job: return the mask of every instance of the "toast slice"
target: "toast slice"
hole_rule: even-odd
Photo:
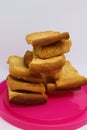
[[[12,91],[9,85],[8,87],[8,92],[9,102],[13,104],[24,105],[33,105],[42,104],[46,102],[47,100],[47,95],[43,93],[44,94],[34,93],[27,92],[21,91]]]
[[[65,39],[69,39],[69,33],[67,32],[62,33],[58,32],[50,31],[46,31],[44,32],[37,32],[30,34],[27,35],[26,38],[27,43],[29,43],[33,45],[34,46],[45,46],[53,43],[59,40]]]
[[[39,72],[38,75],[36,72],[35,74],[33,70],[32,73],[28,70],[30,69],[26,67],[23,60],[23,57],[15,56],[10,56],[8,59],[7,63],[9,64],[9,72],[12,77],[22,80],[36,83],[41,83],[43,80]]]
[[[51,95],[54,94],[52,95],[56,94],[60,94],[68,92],[77,91],[75,90],[80,90],[81,88],[81,86],[78,86],[73,88],[69,88],[65,89],[64,87],[64,89],[60,89],[59,87],[59,90],[56,86],[56,83],[47,83],[46,86],[47,89],[46,90],[48,95],[51,94]]]
[[[32,61],[33,57],[33,52],[28,50],[25,52],[25,53],[23,58],[25,66],[28,68],[29,67],[29,63]]]
[[[77,70],[73,67],[69,61],[66,61],[66,62],[62,68],[60,72],[60,75],[58,80],[56,80],[56,85],[57,89],[64,89],[75,88],[79,86],[81,86],[87,84],[87,78],[83,76],[80,75]]]
[[[46,89],[45,91],[45,87],[43,83],[33,83],[21,81],[13,78],[9,75],[8,74],[7,81],[8,86],[10,86],[11,90],[14,91],[19,91],[19,90],[32,92],[41,93],[45,93]]]
[[[30,71],[33,72],[31,71],[38,72],[43,72],[52,71],[53,70],[62,68],[62,67],[64,64],[66,60],[64,55],[60,55],[62,56],[59,56],[47,59],[41,59],[37,57],[33,57],[33,60],[30,62],[29,67]]]
[[[35,53],[38,57],[43,59],[48,58],[54,57],[65,53],[70,51],[71,46],[72,44],[71,40],[68,39],[64,40],[58,41],[50,45],[44,46],[34,47],[34,51]]]

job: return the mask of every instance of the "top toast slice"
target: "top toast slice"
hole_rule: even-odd
[[[68,88],[66,89],[71,88],[77,87],[82,85],[87,84],[87,78],[85,78],[85,77],[80,75],[77,70],[73,67],[69,61],[66,61],[66,62],[62,68],[60,72],[60,74],[59,78],[56,82],[56,85],[57,89],[61,89]]]
[[[69,39],[69,33],[67,32],[62,33],[58,32],[50,31],[46,31],[44,32],[37,32],[30,34],[29,33],[26,37],[26,41],[34,46],[45,46],[53,43],[59,40],[64,39]]]

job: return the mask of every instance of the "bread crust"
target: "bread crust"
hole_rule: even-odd
[[[28,50],[27,50],[24,55],[23,59],[24,63],[27,68],[29,67],[29,63],[32,61],[33,57],[33,52]]]
[[[63,32],[63,33],[51,31],[47,31],[43,32],[37,32],[30,34],[27,35],[26,38],[27,43],[29,43],[33,45],[34,46],[45,46],[53,43],[59,40],[65,39],[69,39],[69,37],[70,37],[68,32]]]
[[[34,47],[34,52],[38,57],[43,59],[48,58],[50,58],[61,55],[62,54],[69,52],[72,44],[71,40],[60,40],[62,41],[58,41],[50,45],[44,46]]]

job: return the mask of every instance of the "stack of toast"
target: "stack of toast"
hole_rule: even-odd
[[[80,89],[82,85],[87,84],[87,78],[83,76],[81,76],[75,68],[71,65],[70,61],[66,60],[65,53],[69,52],[72,44],[69,33],[67,32],[59,33],[61,32],[48,31],[44,31],[46,32],[38,32],[26,35],[26,39],[27,43],[31,44],[33,47],[33,51],[27,50],[29,51],[26,51],[23,57],[15,56],[16,55],[11,56],[10,55],[8,59],[9,69],[9,75],[7,76],[7,80],[8,92],[9,100],[11,103],[22,104],[26,105],[29,104],[38,104],[45,103],[47,100],[47,95],[52,94],[69,91],[76,90]]]
[[[10,56],[8,59],[9,69],[9,73],[10,73],[7,77],[7,84],[8,88],[9,100],[11,103],[22,104],[28,105],[29,104],[39,104],[43,103],[47,101],[47,97],[45,93],[45,87],[42,81],[43,81],[41,76],[39,73],[38,75],[32,72],[31,74],[29,70],[26,66],[25,66],[23,57],[15,56]]]

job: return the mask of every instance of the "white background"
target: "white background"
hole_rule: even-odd
[[[6,63],[9,56],[10,55],[16,55],[23,56],[26,50],[31,49],[33,48],[25,42],[27,41],[25,39],[26,34],[38,31],[53,30],[62,32],[67,31],[71,34],[70,35],[72,42],[72,46],[71,50],[66,56],[71,62],[78,70],[79,72],[85,76],[87,76],[87,49],[87,1],[85,0],[0,0],[0,81],[5,80],[8,73],[8,67],[7,63]],[[12,129],[16,130],[17,129],[12,126],[11,126],[4,121],[0,118],[0,128],[9,130]],[[80,129],[83,130],[87,129],[87,126],[85,126]]]

